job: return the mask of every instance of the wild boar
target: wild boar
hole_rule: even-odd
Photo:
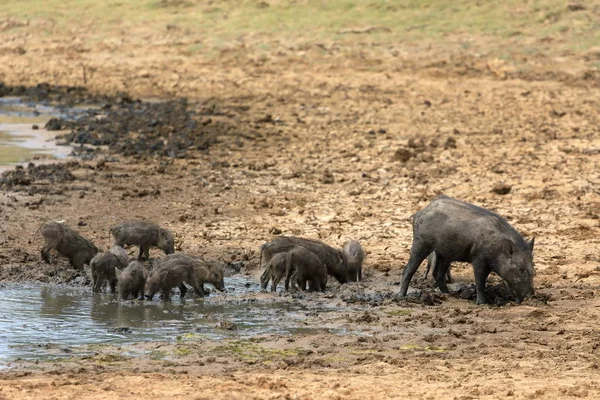
[[[289,259],[288,252],[274,254],[271,258],[266,264],[264,278],[261,275],[261,289],[266,290],[269,280],[271,281],[271,292],[275,292],[278,284],[281,280],[286,274]]]
[[[175,244],[172,232],[153,223],[142,221],[133,221],[110,227],[110,233],[114,238],[114,244],[123,247],[130,245],[139,246],[139,251],[138,260],[149,259],[149,251],[150,247],[156,247],[164,251],[167,255],[175,253]]]
[[[179,287],[181,292],[180,296],[184,297],[187,291],[184,283],[189,284],[194,289],[198,296],[202,297],[205,293],[203,287],[203,283],[211,283],[217,290],[225,291],[223,276],[223,272],[218,266],[209,264],[198,258],[180,253],[168,255],[160,260],[150,274],[146,282],[145,291],[145,297],[150,300],[158,291],[162,292],[164,300],[169,300],[172,288]]]
[[[148,274],[147,270],[143,262],[137,261],[133,261],[122,271],[117,268],[115,270],[118,282],[118,289],[121,300],[126,300],[131,295],[135,298],[143,299],[146,280],[147,280]]]
[[[505,220],[493,212],[465,202],[445,196],[440,196],[413,216],[413,240],[409,260],[404,270],[401,284],[400,295],[405,296],[414,273],[425,258],[434,251],[436,257],[434,277],[441,292],[449,292],[444,278],[452,261],[469,262],[473,265],[478,304],[486,304],[485,291],[486,280],[490,272],[494,272],[504,279],[517,296],[519,301],[528,295],[534,293],[533,278],[534,274],[533,263],[533,253],[534,239],[527,241]]]
[[[107,252],[102,252],[97,254],[90,262],[90,266],[92,274],[92,288],[93,292],[100,292],[105,282],[108,282],[111,292],[115,294],[117,281],[117,274],[116,270],[120,270],[126,268],[128,263],[127,252],[122,248],[118,246],[114,246]]]
[[[350,240],[344,244],[343,251],[346,256],[349,276],[350,281],[357,282],[362,281],[362,265],[364,261],[365,255],[364,250],[358,241],[354,240]]]
[[[290,281],[292,285],[292,291],[298,288],[303,291],[306,287],[308,281],[310,291],[320,291],[324,292],[326,288],[327,278],[327,269],[321,261],[315,254],[303,247],[297,247],[287,252],[286,274],[285,289],[288,290]]]
[[[79,271],[83,271],[84,264],[89,264],[98,251],[98,248],[90,241],[83,237],[77,232],[68,227],[65,223],[53,222],[43,223],[40,229],[45,241],[45,245],[41,251],[41,257],[46,263],[50,263],[49,251],[54,249],[60,254],[68,258],[71,265]]]
[[[272,258],[274,254],[290,251],[293,247],[303,247],[310,251],[317,256],[322,263],[326,266],[328,274],[334,277],[340,283],[345,283],[349,281],[349,277],[346,257],[343,251],[334,248],[318,240],[297,237],[285,236],[280,236],[266,243],[261,246],[261,264],[266,263]],[[268,278],[264,272],[261,278],[261,283]]]

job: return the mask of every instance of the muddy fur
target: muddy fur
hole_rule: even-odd
[[[265,291],[270,280],[271,282],[271,292],[275,292],[278,284],[281,280],[286,274],[289,259],[288,252],[274,254],[272,258],[266,263],[265,268],[265,272],[261,278],[261,288]]]
[[[362,266],[364,261],[365,255],[364,250],[358,241],[354,240],[350,240],[343,245],[343,251],[346,257],[349,277],[350,281],[354,282],[358,282],[362,280]]]
[[[345,283],[349,281],[349,277],[346,257],[343,251],[334,248],[318,240],[288,236],[280,236],[266,243],[261,246],[261,265],[267,263],[275,254],[289,251],[295,247],[303,247],[307,249],[317,256],[322,263],[326,266],[328,274],[332,276],[340,283]],[[264,272],[261,278],[261,283],[267,278]]]
[[[412,277],[424,259],[435,251],[434,278],[439,289],[445,293],[449,292],[446,282],[447,271],[453,261],[473,263],[477,296],[476,304],[486,304],[485,288],[488,275],[493,272],[500,276],[516,294],[519,300],[534,293],[533,277],[535,273],[533,266],[533,252],[534,240],[527,241],[502,217],[488,210],[469,203],[441,195],[413,216],[413,241],[411,246],[410,257],[403,273],[400,294],[405,297]]]
[[[216,288],[221,291],[225,289],[223,278],[223,272],[221,268],[215,265],[211,265],[198,258],[180,253],[165,256],[157,262],[146,282],[145,291],[145,297],[150,300],[158,291],[162,292],[164,300],[170,300],[171,290],[175,287],[179,287],[181,293],[181,297],[185,296],[187,290],[184,283],[189,284],[195,291],[198,296],[202,297],[205,293],[203,287],[203,283],[210,283]]]
[[[303,291],[308,283],[310,291],[319,291],[324,292],[326,288],[327,278],[327,270],[325,266],[315,254],[303,247],[296,247],[287,253],[286,274],[285,288],[288,290],[290,282],[292,291],[298,288]]]
[[[173,254],[175,250],[174,245],[174,237],[172,232],[153,223],[144,221],[133,221],[110,227],[110,233],[114,238],[114,244],[123,247],[130,245],[139,246],[139,251],[138,260],[149,259],[149,248],[156,247],[164,251],[166,255]]]
[[[119,295],[122,300],[126,300],[131,295],[135,298],[143,299],[145,284],[148,276],[148,272],[143,262],[137,261],[132,262],[122,271],[115,269],[118,282],[118,287]]]
[[[117,274],[116,270],[121,270],[127,267],[128,262],[126,250],[118,246],[114,246],[107,252],[98,253],[91,261],[90,264],[92,276],[92,292],[100,292],[107,281],[111,292],[115,294],[117,281]]]
[[[41,251],[41,257],[46,263],[50,263],[49,251],[54,249],[60,254],[68,258],[72,266],[79,271],[83,271],[84,264],[90,264],[91,260],[98,253],[98,248],[90,241],[86,239],[77,232],[68,227],[65,223],[53,222],[49,222],[44,224],[40,227],[41,233],[45,241],[45,245]]]

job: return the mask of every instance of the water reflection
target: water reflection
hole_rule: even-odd
[[[322,332],[325,327],[315,328],[306,324],[306,313],[321,313],[337,309],[326,302],[313,301],[308,305],[268,296],[262,302],[240,296],[258,290],[258,285],[244,277],[232,277],[227,279],[228,294],[214,294],[206,298],[186,298],[182,301],[175,295],[171,302],[133,300],[119,301],[116,295],[108,293],[92,293],[88,287],[75,287],[63,285],[0,285],[0,364],[19,357],[28,359],[85,354],[89,352],[86,345],[95,344],[127,344],[143,341],[171,341],[189,332],[211,340],[229,337],[246,338],[265,333],[289,334]],[[223,321],[234,324],[235,330],[223,330],[220,326]],[[341,327],[329,329],[333,332],[345,333]]]

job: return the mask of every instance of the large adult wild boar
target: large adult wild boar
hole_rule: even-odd
[[[41,251],[41,257],[46,263],[50,263],[49,251],[54,249],[60,254],[68,258],[72,266],[79,271],[83,271],[84,264],[89,264],[98,251],[97,247],[90,241],[86,239],[77,232],[68,227],[65,223],[59,222],[49,222],[44,224],[40,227],[41,233],[45,240],[45,245]]]
[[[469,262],[473,264],[478,305],[486,303],[485,292],[486,281],[490,272],[494,272],[504,279],[520,301],[526,296],[534,293],[533,280],[534,273],[533,264],[533,252],[534,240],[527,241],[505,220],[493,212],[471,204],[445,196],[440,196],[413,216],[413,239],[409,260],[404,270],[401,286],[400,295],[405,296],[414,273],[425,258],[435,251],[434,279],[442,292],[449,292],[445,280],[450,263],[454,261]]]
[[[111,227],[110,232],[114,239],[114,245],[123,247],[129,245],[134,245],[139,246],[139,253],[138,260],[149,259],[149,251],[150,247],[157,247],[162,250],[168,255],[175,252],[174,236],[170,231],[153,223],[144,221],[130,221]]]

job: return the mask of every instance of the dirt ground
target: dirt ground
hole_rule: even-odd
[[[48,267],[39,260],[42,239],[33,234],[43,220],[64,220],[102,248],[109,247],[108,228],[119,220],[149,218],[175,231],[179,250],[223,260],[258,279],[258,248],[278,233],[318,238],[338,247],[349,238],[360,240],[367,252],[365,282],[330,288],[331,302],[341,302],[353,294],[367,305],[374,293],[396,293],[412,240],[410,216],[441,192],[498,212],[527,237],[535,237],[536,298],[517,304],[475,306],[472,295],[440,295],[422,277],[423,266],[412,281],[425,294],[416,300],[387,297],[362,314],[337,313],[328,324],[349,325],[370,332],[363,336],[322,333],[292,337],[267,336],[251,341],[145,343],[173,355],[169,360],[120,356],[118,348],[106,347],[95,355],[52,362],[16,362],[13,369],[0,372],[0,399],[117,399],[143,395],[146,400],[182,396],[198,399],[329,399],[440,398],[467,399],[600,398],[599,344],[600,224],[600,82],[594,64],[600,56],[594,49],[560,55],[539,53],[515,67],[498,59],[479,56],[492,39],[473,35],[468,49],[460,46],[458,36],[448,35],[443,40],[380,46],[369,40],[290,43],[268,34],[245,37],[210,58],[184,52],[180,43],[194,43],[184,30],[170,29],[164,33],[115,31],[99,42],[82,26],[72,26],[72,35],[31,33],[8,26],[0,29],[0,93],[66,104],[93,104],[101,106],[75,126],[57,125],[63,140],[77,145],[80,158],[58,167],[33,167],[3,175],[0,196],[0,280],[10,281],[70,282],[78,276],[62,260]],[[453,270],[459,284],[472,284],[474,275],[468,265],[456,265]],[[324,324],[319,316],[306,316],[309,324]],[[270,43],[267,49],[251,46],[252,42]]]

